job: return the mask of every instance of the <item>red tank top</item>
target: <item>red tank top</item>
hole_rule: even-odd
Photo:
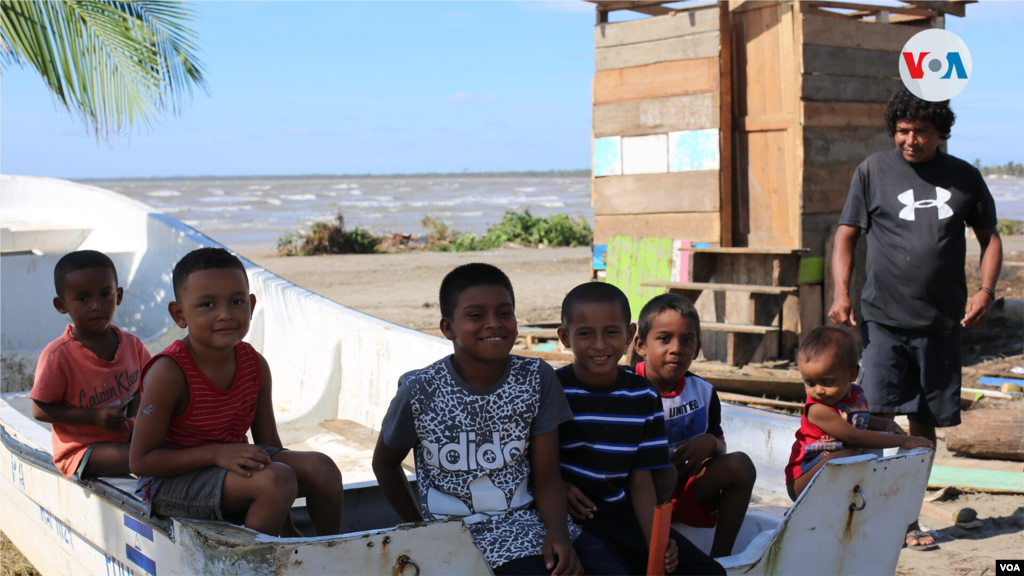
[[[255,349],[249,343],[241,342],[235,346],[236,369],[231,387],[227,390],[217,387],[199,369],[185,344],[179,340],[151,359],[142,372],[142,380],[156,359],[165,356],[174,360],[185,374],[189,389],[189,404],[185,413],[171,419],[163,445],[172,448],[181,448],[224,443],[249,443],[246,434],[253,421],[259,392],[262,385],[262,369]]]
[[[785,470],[787,485],[813,467],[814,459],[819,455],[848,448],[853,449],[857,447],[844,445],[810,422],[807,416],[809,405],[821,403],[807,396],[799,428],[795,435],[795,439],[790,458]],[[833,406],[822,404],[846,419],[853,426],[859,429],[866,429],[870,418],[867,400],[860,385],[852,384],[849,395],[844,399]]]

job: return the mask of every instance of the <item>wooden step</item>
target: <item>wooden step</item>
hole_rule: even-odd
[[[766,334],[780,331],[779,326],[769,326],[747,325],[710,322],[701,322],[701,330],[708,331],[753,334]]]
[[[716,291],[744,292],[758,294],[769,294],[773,295],[794,294],[798,292],[798,287],[788,286],[773,286],[738,284],[691,282],[647,282],[641,284],[642,286],[655,287],[663,287],[670,291],[701,291],[705,290]]]
[[[786,248],[776,248],[766,247],[762,248],[750,247],[709,247],[705,248],[699,247],[682,247],[680,251],[685,251],[693,253],[735,254],[742,255],[789,255],[800,254],[809,250],[805,248],[794,249]]]

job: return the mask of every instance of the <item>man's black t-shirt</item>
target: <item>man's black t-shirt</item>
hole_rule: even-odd
[[[908,163],[897,148],[869,156],[855,172],[839,224],[860,227],[867,241],[866,282],[862,292],[861,307],[863,319],[901,328],[923,329],[932,333],[958,335],[967,300],[965,272],[966,243],[965,225],[977,229],[993,229],[997,222],[994,201],[980,172],[968,163],[939,151],[934,159],[920,163]]]

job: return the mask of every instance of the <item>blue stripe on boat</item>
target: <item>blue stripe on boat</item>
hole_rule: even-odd
[[[124,514],[124,525],[141,536],[151,541],[154,541],[153,528],[139,521],[127,514]]]
[[[126,555],[129,560],[139,566],[144,571],[152,576],[157,576],[156,565],[154,560],[146,556],[134,548],[129,544],[126,543]]]

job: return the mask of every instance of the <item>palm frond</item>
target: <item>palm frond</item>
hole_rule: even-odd
[[[0,0],[0,59],[4,67],[12,64],[27,65],[36,70],[61,104],[70,111],[78,114],[97,136],[121,132],[138,123],[150,126],[157,113],[179,114],[191,97],[195,86],[207,91],[201,64],[197,56],[196,34],[186,26],[193,18],[192,10],[183,3],[160,0],[121,2],[106,0],[60,0],[36,2],[17,0]]]

